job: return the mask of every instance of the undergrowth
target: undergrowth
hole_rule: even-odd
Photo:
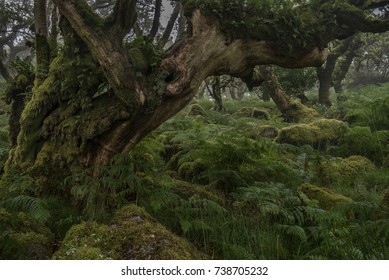
[[[191,115],[190,107],[169,120],[147,137],[128,154],[115,156],[108,166],[91,168],[66,178],[62,187],[69,190],[69,197],[41,197],[39,182],[35,182],[27,173],[15,173],[13,177],[2,178],[0,208],[13,215],[22,212],[55,234],[57,242],[61,241],[70,227],[83,221],[94,221],[110,224],[113,212],[129,204],[135,204],[144,208],[160,223],[173,232],[186,238],[210,258],[217,259],[387,259],[389,255],[389,205],[386,193],[389,187],[388,158],[389,132],[386,99],[372,88],[365,88],[371,93],[352,92],[349,99],[342,104],[344,112],[332,115],[348,123],[347,130],[337,141],[319,149],[315,146],[304,143],[294,145],[275,141],[277,130],[291,125],[283,122],[272,103],[258,102],[251,99],[240,102],[232,101],[225,102],[226,112],[220,113],[212,110],[212,102],[205,100],[196,100],[200,115]],[[14,234],[21,230],[15,227],[0,230],[0,247],[6,244],[17,244]],[[251,115],[236,114],[248,109],[261,108],[269,113],[270,118],[257,118]],[[309,192],[304,186],[310,186]]]

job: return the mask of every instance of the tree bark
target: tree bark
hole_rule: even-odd
[[[35,33],[35,40],[36,62],[36,79],[38,84],[41,84],[46,77],[48,71],[50,60],[50,47],[48,41],[48,33],[47,10],[47,0],[34,0],[34,11]]]
[[[269,96],[274,102],[286,120],[292,122],[296,122],[304,120],[309,120],[319,117],[318,113],[314,110],[300,103],[294,102],[291,99],[284,91],[275,74],[272,66],[258,66],[257,69],[258,81],[263,81],[261,85],[264,94]]]
[[[332,104],[330,100],[330,90],[333,84],[333,75],[336,65],[338,58],[346,52],[350,45],[354,37],[349,37],[341,42],[339,46],[337,46],[328,56],[325,65],[317,68],[317,74],[319,81],[319,103],[325,106],[330,107]]]
[[[155,37],[158,31],[160,24],[161,9],[162,5],[162,0],[156,0],[155,7],[154,16],[153,20],[152,27],[148,36],[150,40],[153,40]]]
[[[214,110],[218,111],[219,112],[223,111],[224,109],[222,98],[222,93],[220,77],[218,76],[214,76],[216,77],[209,78],[209,84],[206,79],[206,82],[205,80],[206,86],[206,87],[210,95],[214,100]]]

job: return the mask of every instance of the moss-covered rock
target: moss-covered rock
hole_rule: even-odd
[[[341,194],[339,194],[335,193],[330,190],[313,185],[308,183],[304,183],[300,188],[300,189],[309,199],[318,201],[319,205],[322,209],[329,210],[345,204],[348,203],[352,202],[352,199]]]
[[[181,178],[185,180],[190,180],[197,177],[201,172],[205,170],[205,166],[200,162],[202,161],[198,159],[192,162],[185,162],[180,165],[178,169],[178,173]]]
[[[36,221],[24,212],[15,213],[11,213],[0,207],[0,259],[24,259],[28,260],[47,259],[51,258],[54,237],[49,229]]]
[[[280,131],[276,128],[269,125],[262,125],[264,126],[259,126],[256,131],[256,132],[260,137],[264,137],[273,139],[277,137],[279,132]]]
[[[320,118],[320,114],[315,110],[304,105],[298,102],[293,102],[287,110],[283,111],[283,115],[285,116],[288,121],[299,122],[311,122],[316,119]]]
[[[84,222],[70,228],[62,242],[60,249],[54,254],[54,259],[70,259],[85,260],[114,259],[119,258],[112,248],[114,240],[113,233],[109,226],[102,224],[98,224],[95,222]]]
[[[348,184],[352,184],[358,177],[360,175],[366,172],[372,171],[376,168],[374,164],[368,159],[361,156],[352,156],[346,159],[338,158],[333,158],[329,160],[321,162],[319,168],[319,179],[322,185],[332,186],[333,185]]]
[[[356,156],[351,156],[345,159],[344,158],[345,163],[349,166],[354,170],[355,174],[358,174],[362,172],[372,171],[376,169],[376,167],[372,161],[362,156],[354,155]]]
[[[269,120],[270,119],[270,115],[268,111],[265,109],[259,108],[243,107],[235,113],[233,114],[234,116],[245,117],[253,117],[253,118]]]
[[[224,194],[216,189],[210,186],[199,185],[197,184],[192,184],[184,181],[176,180],[175,181],[175,186],[173,189],[173,191],[182,197],[187,199],[193,196],[194,195],[198,195],[199,197],[207,199],[215,202],[219,204],[220,205],[224,205],[225,203]]]
[[[155,220],[142,208],[135,205],[129,205],[116,212],[111,225],[98,224],[94,222],[87,222],[72,227],[68,232],[60,248],[54,255],[54,259],[139,259],[143,260],[160,259],[204,259],[206,256],[199,252],[196,248],[183,238],[176,236]]]
[[[343,138],[348,129],[347,124],[341,121],[333,119],[320,119],[308,124],[298,124],[289,126],[281,129],[277,138],[275,139],[279,143],[285,143],[300,146],[307,144],[316,147],[323,147],[330,143],[336,143]]]
[[[308,144],[313,145],[317,143],[319,139],[320,131],[318,127],[307,124],[298,124],[283,128],[279,131],[279,135],[276,139],[276,142],[281,143],[286,143],[296,145],[303,145]]]

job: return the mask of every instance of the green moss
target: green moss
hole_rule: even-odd
[[[346,133],[348,128],[346,123],[333,119],[321,119],[313,122],[309,124],[299,124],[286,127],[281,129],[277,138],[276,141],[280,143],[286,143],[295,145],[299,146],[307,144],[317,147],[321,147],[325,146],[330,143],[336,143],[342,139]]]
[[[333,185],[349,185],[353,183],[359,176],[367,172],[372,171],[376,169],[375,165],[368,159],[361,156],[352,156],[346,159],[338,158],[334,158],[330,160],[322,162],[319,167],[319,179],[322,185],[332,186]]]
[[[184,181],[176,180],[175,181],[175,186],[173,187],[173,191],[182,197],[186,199],[190,198],[194,195],[198,195],[199,197],[207,199],[215,202],[219,204],[220,205],[224,205],[225,203],[224,193],[218,191],[214,188],[213,187],[195,184],[192,184]]]
[[[86,260],[99,259],[108,259],[117,258],[117,257],[111,247],[113,242],[113,234],[109,226],[92,222],[85,222],[70,228],[62,242],[60,249],[54,254],[54,259],[67,259],[71,260],[80,259]]]
[[[199,9],[204,13],[218,19],[222,30],[228,39],[253,39],[274,42],[275,51],[281,45],[284,52],[288,51],[290,55],[299,56],[308,46],[307,42],[312,41],[324,46],[327,42],[321,42],[324,40],[320,36],[325,27],[324,22],[328,24],[333,22],[328,19],[322,19],[328,17],[326,13],[321,14],[321,7],[315,3],[311,5],[305,5],[296,9],[293,1],[247,1],[241,0],[231,1],[211,0],[213,1],[195,0],[187,0],[183,2],[185,12],[189,17],[195,9]],[[239,14],[239,19],[235,16]]]
[[[354,155],[356,156],[347,157],[349,158],[344,159],[345,163],[353,169],[358,175],[358,173],[372,171],[376,169],[376,167],[373,162],[372,162],[368,159],[362,156]]]
[[[288,121],[297,122],[311,122],[316,119],[320,118],[320,114],[315,110],[304,105],[298,102],[293,102],[289,108],[287,110],[283,111],[283,115],[285,116]]]
[[[279,133],[279,130],[276,128],[272,126],[268,125],[264,125],[256,128],[256,134],[261,137],[264,137],[273,139],[277,137]]]
[[[233,114],[234,116],[247,117],[253,117],[259,119],[263,119],[268,120],[270,119],[270,115],[268,111],[269,110],[258,108],[244,107],[240,109],[240,110]]]
[[[8,168],[16,167],[26,170],[30,170],[39,177],[37,179],[50,193],[53,185],[57,183],[57,188],[61,185],[60,183],[67,174],[67,169],[79,165],[78,159],[84,150],[88,141],[110,129],[114,123],[129,116],[127,115],[114,96],[110,96],[110,91],[102,70],[89,52],[87,48],[81,48],[82,44],[75,34],[70,33],[64,35],[68,44],[51,63],[47,78],[33,89],[32,99],[27,103],[20,120],[21,128],[18,138],[18,144]],[[52,170],[63,170],[62,179],[52,177],[59,174]],[[50,162],[50,168],[48,168],[47,162]]]
[[[298,124],[282,128],[279,132],[279,134],[276,140],[279,143],[286,143],[296,145],[306,145],[304,144],[314,145],[319,142],[320,134],[320,130],[318,127],[307,124]]]
[[[180,165],[178,169],[178,173],[181,178],[185,180],[190,180],[197,177],[202,171],[204,171],[205,166],[200,162],[202,161],[198,159],[192,162],[185,162]]]
[[[341,121],[334,119],[320,119],[315,121],[310,125],[317,126],[320,130],[321,138],[325,139],[327,141],[337,141],[343,138],[346,133],[347,133],[348,129],[348,125],[345,123]]]
[[[0,248],[2,249],[0,253],[0,259],[49,259],[52,253],[52,246],[54,237],[49,229],[35,220],[25,213],[21,212],[17,213],[12,213],[0,207]]]
[[[94,13],[90,6],[87,2],[83,1],[75,1],[76,8],[78,12],[79,12],[83,19],[89,26],[93,27],[97,31],[102,31],[102,30],[104,26],[104,19],[99,16],[98,14]]]
[[[204,255],[200,253],[190,244],[184,239],[173,234],[153,219],[144,209],[134,205],[129,205],[117,211],[111,225],[103,225],[92,222],[80,224],[72,227],[68,232],[60,248],[54,255],[54,259],[142,259],[146,260],[157,259],[203,259]]]
[[[310,199],[318,201],[319,205],[322,209],[329,210],[348,203],[352,202],[352,199],[347,197],[340,194],[335,193],[327,189],[318,187],[314,185],[308,183],[304,183],[300,188],[301,191]]]
[[[143,53],[141,49],[134,47],[135,48],[131,48],[128,52],[128,55],[130,62],[133,67],[135,71],[137,71],[141,73],[145,73],[148,71],[149,67],[149,62],[148,60]]]

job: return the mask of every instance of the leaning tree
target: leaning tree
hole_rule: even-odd
[[[62,45],[54,55],[46,56],[48,70],[40,69],[35,82],[32,96],[26,105],[20,119],[20,131],[15,148],[10,153],[6,171],[17,170],[29,170],[33,176],[43,176],[47,179],[59,174],[58,170],[71,171],[75,168],[106,165],[114,155],[128,152],[149,133],[182,109],[192,100],[203,80],[210,76],[229,75],[241,78],[250,86],[255,66],[272,64],[289,68],[318,67],[326,60],[328,43],[335,39],[344,39],[358,32],[383,32],[389,29],[389,21],[373,17],[365,11],[388,5],[389,1],[379,0],[364,1],[360,0],[286,0],[282,1],[262,0],[193,0],[171,1],[174,5],[182,5],[188,24],[184,37],[176,41],[168,50],[161,48],[160,39],[146,31],[138,30],[136,6],[140,0],[117,0],[107,16],[103,17],[94,11],[85,0],[53,0],[61,16],[59,23]],[[48,45],[40,42],[36,51],[44,53]],[[44,33],[37,37],[41,40],[52,40]]]

